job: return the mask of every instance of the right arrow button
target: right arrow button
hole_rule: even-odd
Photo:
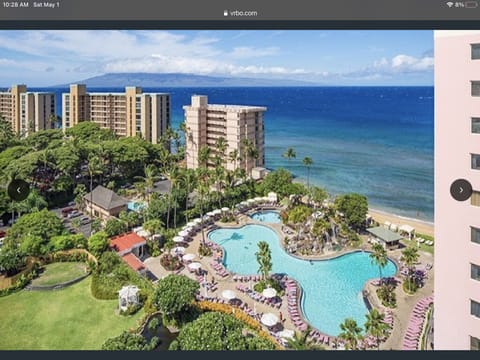
[[[468,180],[464,179],[457,179],[451,184],[450,191],[451,195],[455,200],[460,201],[464,201],[468,200],[471,196],[473,191],[472,186]]]

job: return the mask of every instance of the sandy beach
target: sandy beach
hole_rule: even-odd
[[[372,215],[373,219],[381,224],[383,224],[386,220],[399,226],[406,224],[414,227],[417,233],[425,234],[427,235],[434,236],[434,223],[430,222],[404,217],[388,213],[378,210],[370,208],[369,210],[369,214]]]

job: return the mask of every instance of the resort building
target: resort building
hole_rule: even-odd
[[[201,95],[193,95],[191,101],[191,105],[184,106],[186,131],[186,168],[196,169],[200,166],[199,151],[203,146],[209,146],[211,159],[217,155],[221,157],[225,168],[229,170],[244,169],[247,175],[251,176],[254,168],[264,167],[264,130],[263,113],[268,109],[264,107],[254,106],[209,104],[207,96]],[[226,147],[223,155],[218,152],[217,143],[218,138],[224,138]],[[231,154],[237,153],[237,159],[231,159]],[[214,167],[213,161],[209,160],[208,167]],[[257,169],[256,174],[262,173]],[[256,156],[250,156],[256,152]],[[252,146],[247,146],[247,142]]]
[[[124,93],[101,92],[88,93],[85,85],[79,84],[70,85],[70,92],[62,94],[62,120],[63,130],[71,127],[83,121],[93,121],[102,128],[111,130],[119,136],[139,136],[155,145],[170,125],[170,95],[165,93],[143,93],[141,87],[126,87]]]
[[[435,61],[435,237],[435,262],[434,345],[436,350],[480,350],[480,161],[480,82],[480,31],[434,31]],[[451,184],[458,179],[466,179],[471,183],[473,190],[472,196],[464,201],[455,200],[450,192]]]
[[[107,221],[110,217],[117,217],[123,211],[127,211],[128,207],[128,201],[121,197],[111,190],[99,185],[92,192],[85,195],[83,199],[85,205],[84,209],[85,213],[92,214],[103,221]]]
[[[11,128],[16,133],[25,136],[36,131],[50,129],[55,127],[56,116],[55,101],[55,94],[44,92],[27,92],[27,85],[13,85],[8,91],[0,92],[0,115],[11,124]]]

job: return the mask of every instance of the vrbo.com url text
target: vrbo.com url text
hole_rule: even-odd
[[[232,11],[225,10],[224,12],[224,16],[228,16],[241,17],[243,16],[248,17],[253,17],[258,16],[258,12],[254,10],[230,10]]]

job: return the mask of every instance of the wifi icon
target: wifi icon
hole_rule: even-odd
[[[452,2],[447,2],[446,5],[450,8],[455,4]]]

